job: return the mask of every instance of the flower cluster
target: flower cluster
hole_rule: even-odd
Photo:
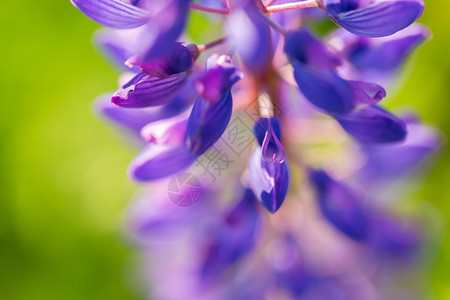
[[[424,234],[417,219],[401,217],[394,209],[401,196],[396,186],[420,168],[440,144],[440,134],[422,123],[411,113],[394,115],[379,104],[396,81],[400,68],[411,52],[430,35],[423,25],[412,23],[422,15],[424,4],[421,0],[306,0],[297,2],[250,0],[199,1],[179,0],[71,0],[76,7],[93,20],[109,28],[100,30],[94,38],[106,56],[122,70],[121,87],[113,93],[100,96],[96,103],[101,113],[146,147],[130,163],[129,174],[133,180],[147,183],[150,188],[131,208],[130,227],[146,258],[142,269],[151,286],[149,292],[157,299],[395,299],[415,295],[404,295],[395,283],[400,271],[409,270],[420,253]],[[217,182],[198,181],[198,164],[216,148],[236,120],[253,128],[252,139],[234,167]],[[188,43],[184,32],[190,10],[197,10],[216,18],[223,27],[223,35],[207,44]],[[323,35],[314,34],[311,26],[328,18],[340,27]],[[255,109],[258,117],[244,119],[245,112]]]

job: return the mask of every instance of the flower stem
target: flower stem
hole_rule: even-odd
[[[229,9],[213,8],[201,5],[200,4],[190,3],[189,6],[190,9],[206,12],[218,14],[227,15],[229,14]]]
[[[205,51],[209,49],[220,45],[226,41],[228,39],[225,37],[220,39],[206,44],[200,45],[197,46],[198,49],[200,53]]]
[[[258,104],[260,116],[264,118],[272,118],[274,115],[273,105],[271,100],[269,96],[265,93],[263,93],[258,96]]]
[[[269,12],[278,12],[296,9],[307,8],[314,7],[318,7],[318,5],[317,0],[304,0],[306,1],[301,1],[297,2],[282,4],[270,6],[267,6],[266,9]]]

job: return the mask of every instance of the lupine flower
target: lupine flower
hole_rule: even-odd
[[[346,114],[350,112],[360,103],[367,104],[374,104],[380,101],[386,94],[383,88],[377,84],[358,81],[351,81],[343,79],[337,72],[337,67],[342,64],[342,60],[337,54],[332,52],[323,44],[319,41],[306,29],[303,29],[298,31],[288,32],[286,36],[286,41],[284,46],[284,50],[291,60],[294,70],[294,76],[300,89],[307,99],[320,108],[331,114]]]
[[[424,6],[423,0],[400,0],[396,1],[370,0],[323,0],[323,5],[332,20],[347,30],[357,35],[369,37],[376,37],[387,36],[405,28],[421,16]]]
[[[231,117],[232,109],[232,99],[230,89],[233,84],[238,80],[239,76],[235,73],[236,69],[232,68],[224,59],[213,57],[218,61],[208,64],[211,66],[202,79],[204,85],[216,84],[216,77],[210,76],[210,72],[217,75],[222,79],[220,90],[222,91],[219,97],[213,99],[208,97],[209,101],[201,97],[196,100],[189,116],[185,120],[181,119],[179,123],[175,124],[176,128],[169,126],[163,126],[161,134],[165,134],[164,130],[176,132],[179,137],[174,143],[168,143],[169,139],[165,139],[165,142],[160,143],[156,143],[151,139],[149,139],[150,145],[136,157],[130,166],[129,172],[134,179],[141,181],[154,180],[174,174],[185,169],[195,161],[195,158],[206,152],[220,137],[225,130]],[[144,135],[149,135],[148,130],[144,129]],[[154,126],[155,131],[159,125]],[[211,100],[216,100],[212,104]]]
[[[257,203],[254,195],[251,190],[246,190],[242,199],[220,220],[218,226],[208,235],[211,237],[205,247],[204,261],[201,267],[201,272],[202,276],[207,277],[214,276],[214,274],[220,274],[223,270],[239,261],[254,248],[258,234],[259,217],[259,213],[256,207]]]
[[[407,181],[412,173],[421,171],[442,143],[440,133],[410,116],[395,115],[381,106],[387,93],[385,88],[397,83],[396,76],[412,51],[430,35],[423,25],[412,24],[422,13],[425,4],[420,0],[309,0],[299,2],[248,0],[168,1],[70,0],[75,6],[94,21],[110,28],[99,31],[95,36],[98,47],[122,71],[120,88],[115,92],[102,95],[96,101],[97,110],[143,148],[131,163],[128,170],[131,178],[149,186],[131,207],[128,220],[129,234],[139,246],[144,259],[140,270],[146,282],[145,290],[156,299],[333,299],[392,299],[391,291],[398,287],[395,273],[407,276],[405,269],[418,265],[426,234],[423,219],[394,212],[395,205],[404,195],[392,185]],[[224,32],[215,41],[203,44],[192,43],[185,34],[190,9],[218,16]],[[322,19],[327,14],[340,28],[323,36],[313,34],[308,25]],[[211,172],[202,163],[213,158],[234,165],[231,169],[218,168],[217,178],[206,180]],[[246,128],[254,128],[245,136],[236,136]]]
[[[238,51],[243,62],[246,67],[255,73],[262,73],[268,69],[272,55],[272,48],[270,30],[269,26],[264,21],[261,12],[257,6],[257,1],[247,0],[233,2],[235,2],[236,9],[232,10],[228,21],[228,25],[233,45]],[[246,30],[241,29],[246,28]]]
[[[266,209],[273,213],[279,209],[283,202],[287,192],[289,181],[289,177],[285,154],[283,147],[280,142],[281,136],[280,124],[276,118],[262,118],[256,122],[254,131],[259,145],[253,153],[249,163],[249,168],[250,184],[253,191]]]
[[[374,39],[358,36],[340,28],[331,34],[328,44],[350,63],[341,66],[340,73],[349,78],[371,82],[383,85],[391,86],[396,82],[395,77],[399,68],[404,64],[406,59],[415,48],[428,38],[430,34],[427,28],[419,24],[413,24],[407,28],[390,36]]]
[[[352,98],[351,88],[347,82],[336,74],[335,68],[340,64],[340,58],[327,50],[326,47],[316,40],[308,30],[303,29],[299,31],[291,32],[287,33],[284,49],[287,55],[291,58],[294,69],[294,76],[298,84],[300,89],[307,99],[320,108],[331,113],[347,113],[353,109],[355,104]]]
[[[364,240],[367,236],[369,224],[368,218],[362,206],[362,199],[358,197],[357,193],[345,185],[336,181],[331,178],[323,171],[311,171],[310,178],[317,192],[317,196],[321,210],[324,216],[340,230],[349,236],[357,240]]]
[[[135,28],[145,24],[149,21],[150,13],[130,3],[126,3],[125,1],[115,0],[102,0],[98,1],[80,0],[71,0],[72,4],[79,9],[90,18],[100,24],[108,27],[120,29]]]
[[[388,143],[402,141],[406,135],[406,126],[402,121],[380,107],[375,105],[373,105],[347,115],[336,117],[336,119],[344,129],[348,133],[362,143]]]
[[[119,106],[133,108],[156,106],[164,104],[173,99],[179,92],[185,83],[189,75],[189,72],[193,65],[193,58],[191,53],[188,48],[176,43],[171,46],[171,51],[163,57],[146,62],[140,65],[142,72],[133,77],[130,81],[121,87],[112,97],[112,102]],[[133,60],[130,64],[135,64]]]

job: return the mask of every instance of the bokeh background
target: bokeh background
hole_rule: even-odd
[[[116,88],[117,74],[102,60],[90,43],[91,34],[98,26],[83,15],[71,5],[69,0],[55,0],[39,1],[4,1],[0,10],[1,46],[0,149],[0,299],[12,300],[19,299],[140,299],[134,291],[131,276],[136,259],[133,248],[123,235],[124,209],[137,189],[126,177],[125,170],[135,151],[122,140],[93,112],[92,101],[97,95]],[[449,89],[450,85],[450,27],[448,21],[450,1],[430,0],[420,21],[432,29],[433,38],[421,47],[409,62],[402,87],[388,101],[391,108],[413,105],[419,111],[425,122],[433,124],[450,137]],[[448,232],[450,217],[450,157],[447,146],[441,153],[433,168],[422,184],[411,186],[411,204],[420,202],[430,216],[433,235],[430,255],[424,267],[431,299],[450,299],[450,236]]]

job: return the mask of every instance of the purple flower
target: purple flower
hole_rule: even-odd
[[[90,18],[100,24],[108,27],[120,29],[133,28],[141,26],[147,23],[149,19],[149,12],[133,5],[124,2],[119,0],[71,0],[72,4],[79,9]]]
[[[130,176],[136,180],[141,181],[146,181],[159,179],[176,173],[188,167],[194,162],[196,158],[204,153],[218,140],[225,130],[231,117],[232,109],[232,100],[230,88],[237,79],[235,72],[229,72],[231,67],[224,68],[221,64],[212,64],[211,68],[206,72],[206,77],[211,72],[223,80],[221,85],[229,88],[222,92],[220,99],[213,103],[206,100],[201,97],[196,100],[187,120],[181,119],[181,122],[176,122],[175,127],[165,126],[162,124],[151,125],[153,132],[157,131],[159,133],[146,132],[145,129],[143,133],[149,141],[158,140],[164,141],[162,144],[154,145],[150,145],[139,154],[131,164],[129,170]],[[171,131],[175,134],[176,138],[172,139],[168,138],[158,138],[155,136],[172,136]],[[161,167],[165,171],[160,171]]]
[[[208,218],[199,219],[206,214],[213,214],[217,213],[217,208],[208,201],[198,201],[195,206],[187,207],[176,206],[169,198],[167,190],[167,183],[165,184],[154,185],[152,189],[152,196],[150,197],[145,193],[140,194],[138,198],[133,202],[128,211],[129,217],[128,229],[131,235],[137,242],[143,246],[157,245],[157,244],[165,241],[170,242],[172,238],[177,238],[182,235],[187,231],[194,229],[202,228],[205,224],[209,222]],[[180,198],[189,197],[192,191],[187,187],[180,186],[177,196]],[[203,188],[202,191],[202,197],[209,197],[214,195],[213,191]],[[198,219],[199,221],[195,227],[190,223]]]
[[[128,173],[131,178],[137,181],[148,181],[160,179],[177,173],[189,167],[195,160],[195,155],[187,148],[183,145],[179,145],[175,146],[171,145],[156,145],[148,145],[131,163],[129,167]]]
[[[145,7],[152,12],[152,19],[145,25],[139,38],[137,48],[139,49],[138,53],[138,59],[141,64],[151,60],[164,56],[169,52],[184,29],[187,19],[189,0],[160,0],[156,1],[145,1]]]
[[[189,72],[193,66],[194,60],[190,50],[178,43],[175,43],[169,52],[163,57],[146,62],[140,66],[143,72],[139,73],[126,84],[119,89],[113,96],[111,100],[115,104],[122,107],[133,108],[138,108],[163,105],[167,103],[175,97],[181,90],[188,78]],[[130,64],[138,64],[133,59]]]
[[[409,54],[423,42],[430,34],[427,28],[419,24],[414,24],[406,29],[391,36],[374,39],[354,35],[342,29],[337,30],[331,34],[330,43],[339,53],[343,57],[350,63],[341,70],[347,77],[378,83],[384,85],[392,85],[395,80],[396,73],[404,63]]]
[[[187,72],[179,73],[163,78],[154,77],[143,72],[138,74],[131,80],[117,91],[116,91],[111,99],[113,103],[121,107],[132,108],[140,108],[154,106],[159,106],[167,103],[175,97],[182,88],[188,77]]]
[[[231,117],[233,104],[231,93],[231,87],[240,77],[236,72],[238,71],[223,57],[215,57],[212,59],[217,59],[216,63],[210,61],[209,68],[203,77],[200,78],[196,85],[198,87],[204,85],[200,92],[205,98],[200,97],[195,103],[190,115],[189,120],[187,138],[187,143],[192,152],[197,155],[201,155],[217,141],[225,130]],[[216,93],[207,92],[212,85],[217,88]]]
[[[94,21],[114,29],[102,29],[94,37],[102,52],[125,73],[120,76],[121,87],[111,96],[105,93],[96,102],[96,108],[106,118],[144,145],[127,170],[134,181],[145,182],[149,188],[130,209],[129,232],[145,258],[140,266],[146,291],[155,299],[303,299],[307,300],[390,299],[405,265],[414,266],[425,241],[425,232],[415,218],[392,214],[403,195],[393,184],[419,170],[440,145],[442,136],[413,117],[397,117],[378,105],[386,95],[385,86],[390,87],[409,54],[429,35],[427,29],[420,25],[408,26],[422,14],[423,2],[419,0],[306,0],[302,1],[220,0],[191,1],[187,0],[115,0],[89,1],[73,0],[74,5]],[[327,14],[342,28],[325,37],[311,33],[309,25]],[[196,20],[184,34],[189,9],[219,15],[217,22],[212,16]],[[214,42],[190,45],[187,37],[200,42],[208,34]],[[201,27],[205,34],[193,31]]]
[[[208,59],[207,66],[208,71],[195,82],[195,87],[203,99],[204,99],[212,103],[219,101],[223,94],[227,92],[242,76],[242,75],[231,62],[230,57],[214,55]]]
[[[262,73],[268,69],[271,64],[273,54],[270,30],[269,26],[263,21],[261,12],[257,6],[257,1],[251,0],[245,0],[241,1],[235,1],[237,8],[232,11],[227,24],[228,30],[233,44],[242,59],[245,66],[254,73]]]
[[[406,122],[406,126],[408,133],[407,137],[402,143],[375,145],[367,145],[362,149],[365,156],[366,163],[359,172],[360,177],[364,182],[365,185],[377,186],[380,184],[386,184],[391,183],[396,179],[415,174],[419,167],[423,166],[439,148],[442,142],[441,134],[434,129],[418,122]]]
[[[152,122],[141,128],[141,135],[144,140],[151,144],[170,145],[182,145],[184,142],[187,130],[188,116],[187,114],[181,114],[172,118],[153,122]]]
[[[369,231],[369,224],[368,217],[361,200],[357,193],[347,186],[334,180],[323,171],[310,170],[309,177],[315,189],[319,205],[324,217],[334,225],[341,231],[352,238],[360,241],[366,239]]]
[[[421,230],[416,226],[418,225],[411,222],[407,222],[399,218],[385,214],[377,213],[379,214],[372,214],[370,221],[372,230],[368,244],[371,253],[379,257],[394,259],[402,259],[404,260],[410,258],[417,253],[420,248],[423,237]]]
[[[277,123],[276,119],[266,119],[259,120],[254,130],[259,142],[259,147],[257,147],[253,153],[249,163],[249,168],[250,184],[253,191],[258,199],[266,209],[273,213],[277,211],[285,200],[289,184],[289,175],[284,150],[280,142],[281,135],[278,124],[272,127],[272,123]],[[264,131],[264,138],[261,140],[262,134]],[[278,127],[278,130],[273,129]]]
[[[95,100],[95,109],[108,120],[114,124],[132,134],[136,138],[141,139],[141,131],[144,126],[151,123],[162,120],[175,117],[190,107],[197,96],[193,88],[188,85],[183,88],[181,93],[174,98],[169,103],[153,108],[142,109],[138,110],[119,107],[111,103],[111,98],[112,94],[108,93],[100,96]]]
[[[400,142],[404,140],[407,134],[406,127],[403,121],[376,105],[372,105],[344,116],[336,116],[336,119],[346,132],[361,143],[373,144],[378,143],[385,143]]]
[[[185,25],[188,9],[189,0],[143,1],[142,5],[139,1],[126,2],[119,0],[71,0],[71,2],[85,14],[98,23],[108,27],[119,29],[126,29],[144,26],[141,34],[139,38],[139,43],[137,47],[139,51],[138,55],[141,63],[157,58],[164,55],[169,47],[175,42],[183,30]]]
[[[304,297],[306,291],[311,288],[316,279],[310,267],[303,258],[296,239],[294,235],[290,234],[285,235],[277,238],[275,244],[275,253],[271,253],[271,260],[269,264],[274,276],[273,276],[278,285],[283,287],[290,292],[293,296],[300,297]]]
[[[131,57],[136,54],[133,45],[133,41],[138,34],[139,29],[127,30],[126,31],[120,30],[115,30],[107,28],[101,28],[94,33],[94,41],[100,53],[105,56],[109,63],[110,63],[120,71],[129,71],[137,73],[141,70],[136,65],[131,68],[124,63]]]
[[[224,216],[216,227],[208,235],[210,238],[205,247],[204,261],[201,266],[201,276],[205,277],[214,276],[223,273],[226,269],[240,260],[252,250],[255,245],[257,237],[257,232],[259,220],[259,214],[256,199],[252,191],[247,189],[244,193],[243,198],[228,212]]]
[[[298,31],[291,31],[287,33],[284,50],[290,59],[294,70],[294,77],[301,91],[309,101],[319,108],[331,114],[339,115],[350,113],[358,103],[371,104],[378,103],[386,94],[383,88],[376,84],[359,81],[348,81],[344,79],[338,74],[337,69],[342,63],[342,59],[338,54],[333,52],[318,40],[306,29],[302,29]]]
[[[379,37],[391,35],[400,30],[404,29],[421,16],[424,6],[423,0],[393,0],[383,1],[377,0],[373,1],[363,0],[323,0],[323,4],[331,19],[347,30],[357,35],[369,37]]]

